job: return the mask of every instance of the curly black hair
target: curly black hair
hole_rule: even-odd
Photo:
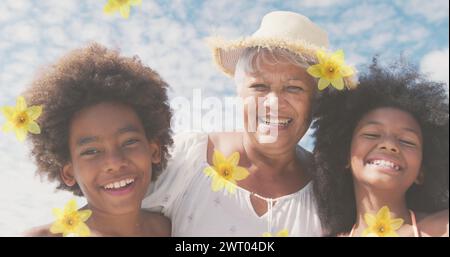
[[[317,198],[320,217],[326,231],[331,235],[336,235],[350,231],[352,226],[356,221],[356,207],[352,175],[346,166],[349,158],[352,135],[359,120],[370,111],[382,107],[394,107],[412,114],[418,122],[421,128],[423,136],[423,152],[422,169],[425,173],[424,183],[420,185],[413,184],[406,193],[407,206],[414,211],[433,212],[448,208],[449,204],[449,114],[448,95],[445,84],[430,81],[421,74],[416,67],[401,60],[389,66],[380,66],[376,56],[366,73],[360,75],[360,83],[357,89],[341,92],[329,90],[323,93],[319,99],[314,114],[314,121],[313,125],[315,142],[314,155],[316,166],[316,172],[314,176],[314,191]]]
[[[37,173],[46,177],[51,181],[58,180],[57,189],[62,189],[70,191],[75,195],[82,196],[82,192],[77,184],[71,187],[67,186],[61,179],[60,174],[61,169],[70,160],[69,143],[68,143],[70,123],[74,114],[84,108],[103,102],[116,102],[132,107],[142,122],[148,140],[159,143],[161,151],[161,162],[153,165],[154,173],[153,180],[157,177],[165,166],[169,157],[168,149],[173,143],[170,127],[170,122],[172,115],[166,91],[168,86],[154,70],[143,65],[138,57],[122,57],[118,51],[108,49],[96,43],[91,43],[86,47],[71,51],[53,65],[41,71],[24,94],[29,105],[43,105],[43,112],[37,121],[41,128],[41,134],[31,134],[32,149],[31,153],[37,165]]]

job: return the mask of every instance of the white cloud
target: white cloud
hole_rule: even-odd
[[[449,84],[449,48],[446,49],[433,51],[424,56],[425,57],[421,60],[420,67],[421,71],[428,74],[431,79],[447,83],[447,87]]]
[[[419,0],[397,0],[397,5],[404,10],[407,14],[414,15],[419,15],[424,17],[432,22],[442,21],[449,18],[449,4],[448,0],[425,0],[427,1]]]

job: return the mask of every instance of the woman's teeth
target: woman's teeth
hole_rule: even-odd
[[[286,126],[293,121],[292,120],[291,118],[285,118],[287,119],[281,118],[277,118],[279,119],[274,118],[270,119],[264,118],[260,118],[259,121],[267,125],[282,126]]]
[[[371,160],[373,161],[369,161],[368,164],[371,165],[382,167],[385,167],[394,169],[398,171],[400,170],[400,166],[397,165],[389,161],[383,160]]]
[[[108,184],[103,187],[106,189],[117,189],[122,188],[134,182],[134,179],[125,179],[123,180],[122,180]]]

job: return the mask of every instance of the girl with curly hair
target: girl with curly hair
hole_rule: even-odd
[[[58,183],[58,189],[67,190],[78,196],[84,196],[87,200],[87,205],[81,209],[90,209],[93,213],[86,223],[93,235],[110,236],[169,236],[171,228],[170,220],[159,214],[141,210],[141,203],[151,181],[155,179],[165,166],[172,140],[170,133],[170,125],[171,113],[166,92],[168,86],[155,71],[143,65],[138,58],[123,57],[116,52],[94,43],[84,48],[72,51],[42,73],[25,93],[25,97],[30,104],[43,106],[43,114],[38,119],[42,132],[31,136],[32,146],[32,154],[37,164],[37,172]],[[28,236],[60,236],[49,224],[28,231]]]
[[[315,114],[314,129],[316,142],[314,152],[317,169],[315,175],[314,191],[318,200],[319,214],[323,224],[329,235],[372,236],[448,236],[449,160],[449,116],[448,95],[445,85],[427,80],[413,67],[401,62],[391,67],[381,67],[375,59],[368,72],[360,77],[360,84],[357,89],[345,92],[327,91],[321,96]]]

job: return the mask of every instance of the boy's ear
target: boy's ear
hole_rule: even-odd
[[[419,172],[419,173],[415,181],[416,184],[418,185],[422,185],[424,182],[424,173],[422,168]]]
[[[73,166],[71,162],[70,162],[63,166],[63,167],[61,170],[60,175],[63,181],[67,186],[71,187],[75,185],[76,183],[75,176],[74,178]]]
[[[149,142],[149,144],[151,155],[151,162],[155,164],[157,164],[161,162],[161,149],[159,143],[151,142]]]

